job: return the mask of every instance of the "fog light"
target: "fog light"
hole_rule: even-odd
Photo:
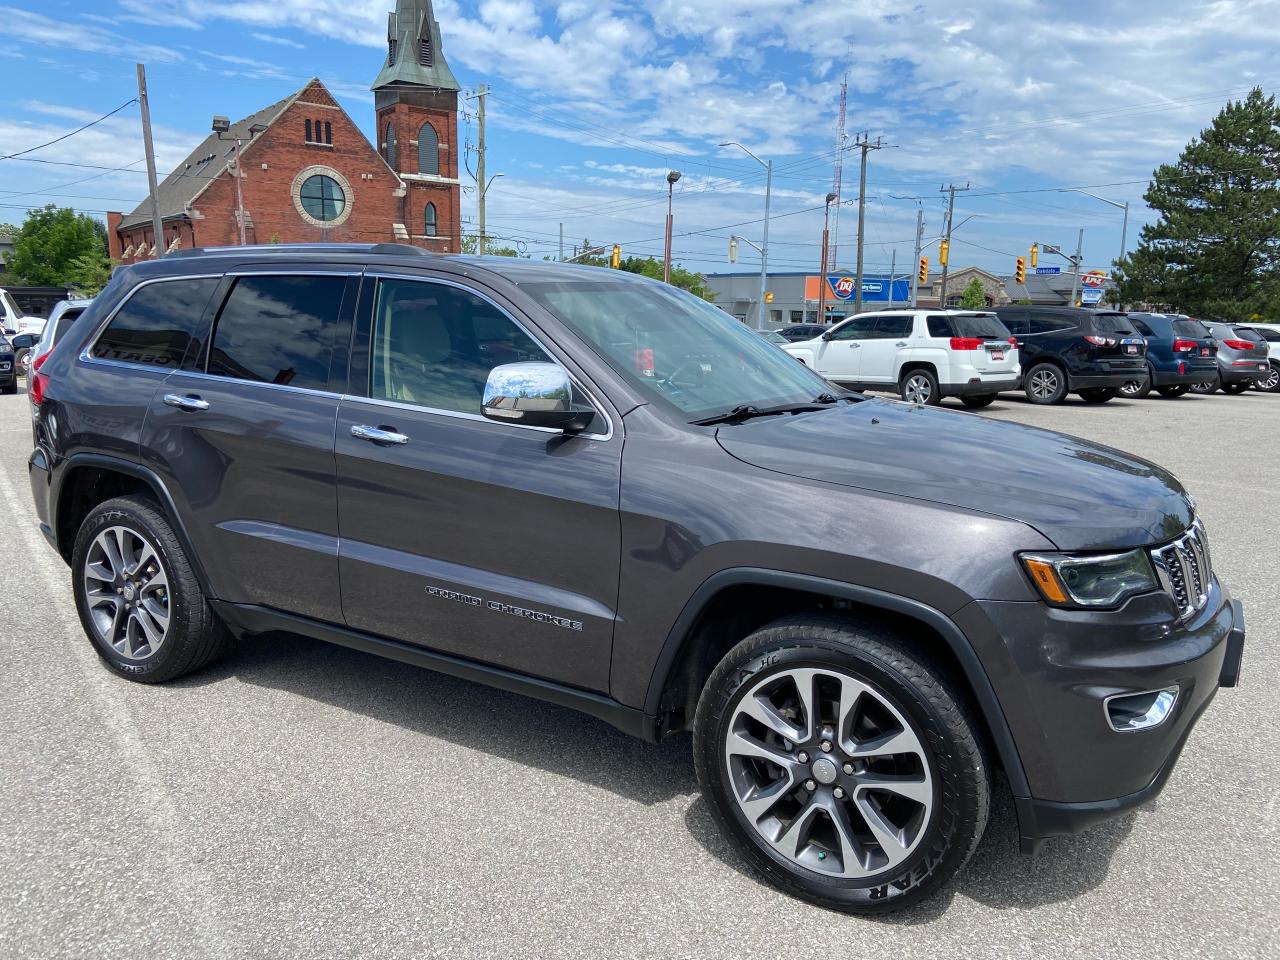
[[[1104,706],[1108,722],[1112,729],[1121,733],[1139,731],[1161,726],[1170,716],[1180,689],[1174,686],[1164,689],[1132,694],[1115,695],[1105,699]]]

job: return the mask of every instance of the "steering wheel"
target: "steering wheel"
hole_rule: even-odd
[[[686,360],[681,363],[669,374],[659,381],[663,386],[675,391],[690,389],[695,389],[704,385],[707,373],[704,364],[697,360]]]

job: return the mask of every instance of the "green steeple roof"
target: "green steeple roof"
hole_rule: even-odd
[[[460,91],[460,85],[448,65],[443,54],[439,26],[434,16],[430,0],[397,0],[395,12],[389,14],[388,31],[388,55],[371,88],[375,91],[397,85],[411,85],[443,90]]]

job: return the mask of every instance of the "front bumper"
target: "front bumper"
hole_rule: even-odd
[[[1167,779],[1198,718],[1221,686],[1236,685],[1245,641],[1243,608],[1216,579],[1206,608],[1185,624],[1175,624],[1172,603],[1161,593],[1133,598],[1118,610],[1102,612],[1053,609],[1041,603],[978,601],[956,614],[956,622],[978,648],[1008,721],[1029,787],[1029,796],[1015,797],[1024,849],[1034,849],[1044,838],[1077,831],[1155,797]],[[1176,687],[1178,694],[1164,721],[1147,729],[1119,733],[1108,720],[1107,698]]]

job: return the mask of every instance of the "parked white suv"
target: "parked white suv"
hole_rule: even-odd
[[[1000,319],[992,312],[953,310],[895,310],[857,315],[842,322],[814,339],[788,344],[782,347],[832,382],[854,389],[897,391],[905,401],[934,405],[946,396],[958,396],[967,408],[988,406],[1000,391],[1018,389],[1021,374],[1017,343]]]

